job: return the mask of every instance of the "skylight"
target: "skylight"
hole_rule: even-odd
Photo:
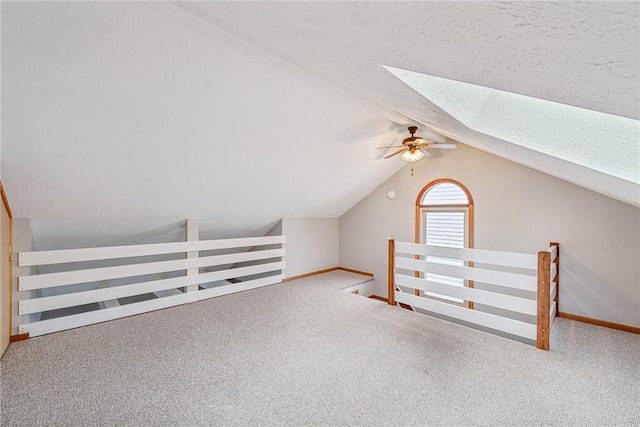
[[[536,98],[391,67],[383,67],[431,102],[448,113],[470,129],[614,176],[636,183],[640,183],[640,121],[585,109]]]

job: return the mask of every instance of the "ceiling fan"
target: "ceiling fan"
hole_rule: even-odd
[[[415,135],[417,128],[416,126],[409,126],[408,130],[411,136],[402,140],[402,145],[398,146],[378,147],[378,149],[385,149],[397,147],[401,147],[401,149],[383,158],[387,159],[395,156],[401,153],[401,157],[404,161],[411,162],[415,162],[425,157],[425,155],[430,156],[432,155],[426,150],[435,148],[440,149],[455,149],[457,145],[448,143],[444,144],[431,143],[420,137]]]

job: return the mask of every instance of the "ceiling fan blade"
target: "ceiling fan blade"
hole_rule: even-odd
[[[404,147],[401,145],[399,146],[395,145],[394,146],[378,147],[375,148],[378,149],[384,149],[391,148]]]
[[[444,143],[440,144],[429,144],[427,148],[431,149],[434,148],[450,149],[454,149],[457,147],[456,144],[453,144]]]
[[[433,155],[429,152],[428,152],[426,148],[420,148],[420,150],[424,155],[425,153],[425,157],[430,157]]]
[[[387,159],[397,155],[407,150],[407,147],[405,147],[383,158],[386,159]]]

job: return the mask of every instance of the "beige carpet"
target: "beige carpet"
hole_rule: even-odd
[[[518,425],[574,425],[579,426],[640,425],[640,336],[560,319],[554,325],[550,352],[412,312],[337,290],[362,280],[362,276],[341,271],[33,339],[11,345],[1,361],[1,426],[245,426],[296,425],[339,426]]]

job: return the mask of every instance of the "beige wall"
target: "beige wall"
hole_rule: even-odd
[[[9,213],[4,203],[0,202],[0,296],[0,355],[1,357],[9,343],[11,332],[11,277],[9,259],[9,254],[11,230],[11,222]]]
[[[640,327],[640,209],[623,203],[512,162],[460,144],[457,150],[414,164],[414,177],[410,164],[362,200],[340,218],[340,265],[372,272],[376,276],[374,290],[377,295],[386,296],[387,237],[405,241],[414,241],[415,200],[422,187],[434,179],[446,177],[456,179],[468,187],[475,201],[475,248],[532,253],[547,248],[550,241],[560,241],[562,250],[560,301],[561,311]],[[397,197],[388,200],[387,193],[394,190]]]
[[[282,234],[286,236],[285,272],[286,278],[339,266],[338,248],[339,236],[338,237],[339,222],[338,218],[284,218],[282,222]]]
[[[12,325],[12,334],[15,335],[19,334],[18,326],[25,323],[35,322],[39,320],[41,313],[34,313],[27,315],[18,315],[19,311],[18,307],[19,301],[24,299],[42,297],[42,290],[22,291],[18,291],[18,277],[23,276],[37,274],[37,270],[35,266],[31,267],[20,267],[18,264],[18,253],[21,252],[31,251],[33,246],[31,230],[30,219],[26,218],[13,218],[13,245],[12,292],[13,296]]]

